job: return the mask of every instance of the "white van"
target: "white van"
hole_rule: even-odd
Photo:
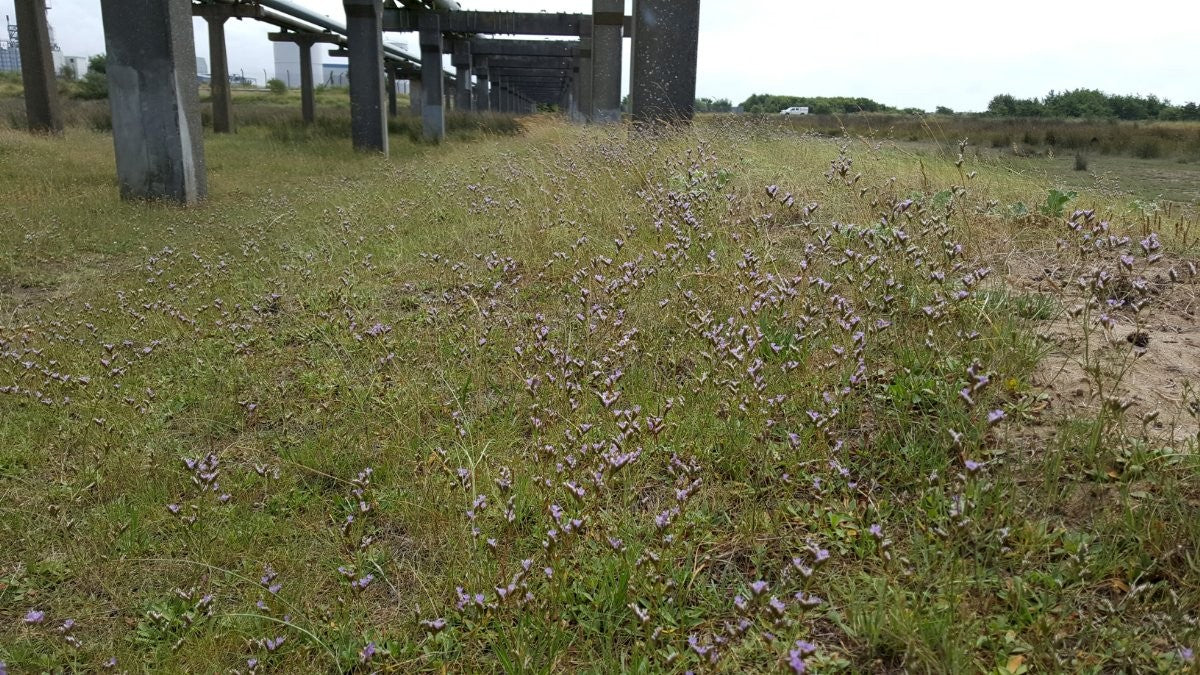
[[[809,107],[794,106],[780,111],[780,114],[785,116],[798,115],[809,115]]]

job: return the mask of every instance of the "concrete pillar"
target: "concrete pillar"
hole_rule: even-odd
[[[389,144],[384,95],[384,79],[382,29],[382,0],[343,0],[347,21],[350,90],[353,146],[356,150],[388,153]]]
[[[419,117],[421,113],[423,97],[423,92],[420,79],[416,78],[410,78],[409,83],[410,107],[412,114]]]
[[[495,78],[490,82],[489,99],[490,100],[489,107],[494,112],[501,112],[500,97],[501,82],[500,78]]]
[[[700,0],[633,0],[632,115],[635,122],[666,121],[690,121],[694,115]]]
[[[191,0],[101,0],[107,57],[107,74],[117,172],[122,198],[168,199],[189,204],[204,199],[207,189],[198,96]]]
[[[476,76],[477,80],[475,90],[475,110],[479,112],[485,112],[490,110],[489,80],[486,69],[476,71]]]
[[[599,123],[619,122],[621,118],[622,52],[622,34],[624,19],[624,0],[593,0],[592,53],[592,105],[594,113],[593,120]]]
[[[212,126],[214,133],[232,133],[234,129],[232,106],[232,96],[230,88],[228,62],[224,26],[229,16],[217,15],[204,16],[207,22],[210,57],[210,90],[212,101]]]
[[[25,104],[30,131],[58,133],[64,128],[59,100],[46,13],[46,0],[17,0],[15,5]]]
[[[422,124],[423,138],[428,141],[439,142],[445,138],[445,118],[442,69],[443,43],[438,15],[433,11],[421,12],[418,20],[422,75],[423,94],[422,105]]]
[[[386,72],[386,83],[388,107],[388,117],[396,117],[398,113],[397,106],[397,75],[395,65],[385,64]]]
[[[579,106],[580,120],[585,123],[591,122],[593,117],[593,93],[592,38],[585,36],[580,38],[578,50],[579,78]]]
[[[454,109],[455,109],[455,99],[454,95],[455,87],[451,83],[449,76],[447,75],[443,77],[444,106],[444,110],[448,111]]]
[[[476,77],[474,109],[479,112],[484,112],[490,110],[489,75],[487,57],[473,57],[472,62],[472,68]]]
[[[464,111],[472,110],[472,85],[471,81],[472,59],[469,41],[464,40],[455,41],[452,61],[456,71],[456,109]]]
[[[581,69],[579,65],[579,57],[577,54],[573,61],[571,84],[571,99],[568,114],[569,119],[574,122],[580,121],[581,117],[580,103],[581,77]]]
[[[304,124],[312,124],[315,120],[315,90],[312,66],[312,48],[315,42],[299,36],[295,42],[300,52],[301,86],[301,97],[302,117]]]

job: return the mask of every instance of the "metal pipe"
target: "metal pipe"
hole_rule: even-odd
[[[280,13],[303,21],[343,37],[347,36],[346,26],[342,23],[286,0],[257,0],[260,5]],[[385,43],[384,48],[385,55],[410,63],[419,64],[420,58]],[[458,9],[457,3],[453,0],[434,0],[435,4],[442,3],[448,3],[454,5],[453,9]]]

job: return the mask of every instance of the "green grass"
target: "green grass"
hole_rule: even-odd
[[[821,672],[1185,671],[1178,649],[1198,646],[1200,499],[1195,443],[1168,446],[1136,424],[1089,410],[1064,418],[1039,411],[1034,375],[1045,347],[1036,335],[1077,299],[1010,286],[1006,261],[1027,254],[1068,266],[1073,246],[1054,258],[1055,239],[1075,235],[1034,208],[1048,193],[1044,182],[982,163],[916,157],[902,150],[816,139],[769,125],[720,121],[650,137],[532,118],[520,136],[477,129],[433,148],[394,135],[391,159],[353,154],[338,123],[300,134],[289,121],[248,124],[235,135],[206,137],[211,198],[195,209],[117,200],[110,137],[78,126],[56,139],[0,128],[0,576],[0,658],[12,672],[97,669],[114,656],[120,669],[177,672],[247,669],[247,658],[272,671],[366,672],[362,649],[377,646],[368,668],[391,672],[748,672],[785,669],[796,639],[816,644],[807,666]],[[1066,208],[1095,207],[1122,233],[1141,229],[1125,199],[1084,191]],[[963,276],[984,266],[993,270],[955,302]],[[1192,245],[1166,237],[1172,260],[1195,257]],[[485,600],[456,609],[458,587]],[[809,609],[793,598],[798,591],[824,599]],[[185,464],[214,456],[220,473]],[[973,373],[991,378],[966,401]],[[819,549],[831,559],[805,579]],[[618,470],[609,460],[638,453]]]

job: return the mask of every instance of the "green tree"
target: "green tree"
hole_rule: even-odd
[[[103,53],[90,58],[88,70],[74,93],[77,98],[91,100],[108,98],[108,85],[106,71],[107,59]]]

